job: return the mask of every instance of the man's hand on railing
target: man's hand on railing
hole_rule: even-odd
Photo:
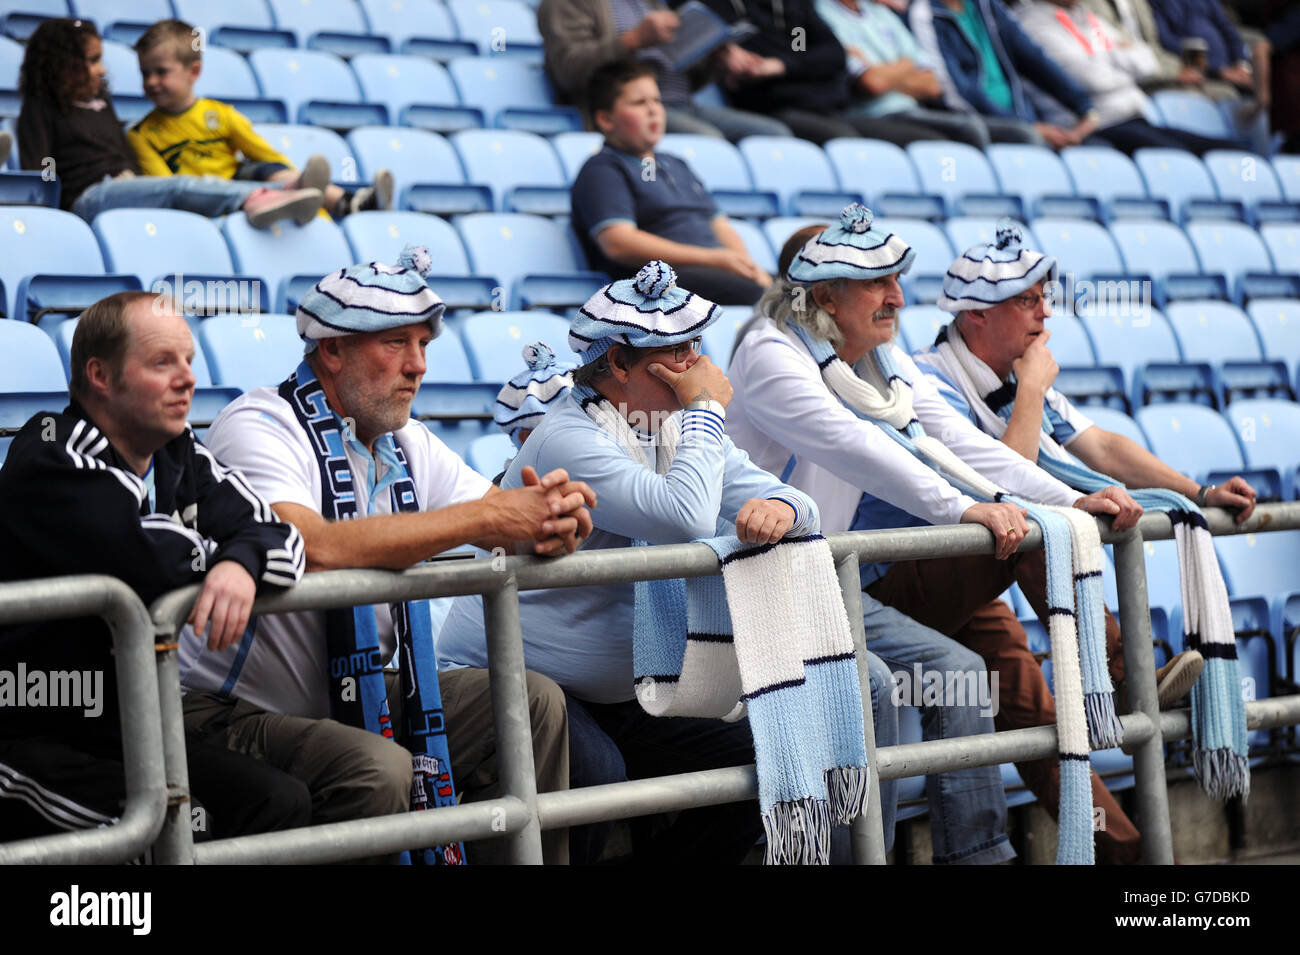
[[[776,543],[793,527],[796,515],[792,507],[782,501],[757,498],[750,498],[739,510],[736,521],[737,536],[742,542],[759,544]]]
[[[221,651],[241,638],[248,625],[251,609],[256,593],[256,582],[243,566],[232,560],[223,560],[214,565],[207,573],[200,593],[187,621],[193,628],[196,635],[201,638],[208,627],[207,646],[209,650]]]
[[[1128,493],[1123,487],[1111,486],[1082,497],[1074,502],[1073,506],[1093,515],[1112,517],[1112,530],[1121,531],[1134,527],[1143,514],[1143,509]]]
[[[995,555],[998,559],[1005,559],[1011,555],[1023,540],[1028,531],[1027,513],[1019,506],[1008,503],[979,503],[965,510],[961,517],[961,523],[980,523],[989,529],[994,535],[996,544]]]
[[[1241,524],[1250,517],[1256,506],[1257,491],[1241,476],[1233,476],[1228,480],[1214,487],[1208,494],[1206,500],[1207,505],[1221,507],[1236,511],[1235,522]]]
[[[593,525],[588,508],[596,506],[596,495],[585,482],[570,481],[566,470],[556,469],[541,478],[530,465],[520,471],[524,487],[494,495],[494,499],[503,499],[517,509],[516,518],[520,523],[520,532],[506,533],[513,539],[534,541],[533,552],[541,556],[552,556],[575,551],[584,539],[592,533]]]

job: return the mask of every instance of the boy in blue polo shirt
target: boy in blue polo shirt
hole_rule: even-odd
[[[653,67],[642,62],[616,62],[596,70],[588,87],[588,104],[593,121],[606,138],[604,148],[585,163],[572,188],[572,223],[592,265],[616,279],[630,277],[646,261],[658,259],[672,264],[682,285],[719,304],[753,304],[772,280],[753,260],[736,232],[683,160],[669,154],[654,152],[665,131],[665,115]]]

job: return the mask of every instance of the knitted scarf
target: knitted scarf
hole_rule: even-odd
[[[1235,639],[1227,593],[1205,519],[1199,508],[1184,496],[1168,489],[1135,489],[1128,492],[1144,509],[1168,514],[1173,525],[1180,570],[1185,646],[1203,653],[1205,668],[1192,690],[1193,766],[1204,792],[1220,800],[1249,794],[1250,782],[1247,733]],[[1009,389],[984,362],[972,353],[959,333],[948,333],[949,326],[942,330],[928,359],[962,391],[984,430],[997,438],[1004,434],[1014,407],[1014,384]],[[1044,410],[1038,464],[1060,481],[1089,493],[1119,483],[1078,463],[1054,438],[1049,417]]]
[[[1077,510],[1039,505],[1012,496],[967,465],[939,441],[928,435],[913,412],[911,385],[896,368],[889,343],[876,348],[863,368],[872,381],[865,380],[837,355],[828,341],[814,338],[805,328],[793,322],[790,326],[812,354],[830,391],[861,418],[870,421],[971,497],[1020,505],[1042,529],[1048,573],[1049,631],[1053,657],[1061,781],[1057,864],[1090,864],[1094,861],[1089,747],[1109,748],[1122,743],[1122,728],[1115,713],[1113,691],[1105,665],[1104,620],[1100,589],[1100,539],[1093,518]]]
[[[456,804],[440,694],[430,614],[427,600],[390,603],[389,608],[399,648],[406,745],[413,753],[414,768],[411,807],[413,811]],[[326,611],[326,640],[332,718],[393,738],[374,606],[360,606]],[[329,520],[344,520],[359,517],[354,482],[344,446],[357,441],[329,406],[323,389],[305,360],[279,388],[279,395],[289,403],[315,450],[321,480],[322,514]],[[373,461],[366,479],[372,513],[385,490],[391,494],[393,513],[418,511],[420,507],[403,452],[389,433],[375,441],[375,456],[388,466],[383,478],[377,482]],[[403,860],[421,864],[465,864],[464,846],[457,843],[403,854]]]
[[[634,669],[639,702],[650,715],[708,717],[735,720],[748,713],[757,766],[760,809],[767,838],[766,864],[828,864],[831,825],[846,825],[866,808],[868,772],[863,731],[863,709],[852,637],[828,543],[821,535],[788,538],[775,544],[747,545],[737,540],[734,524],[719,516],[715,538],[704,540],[722,559],[722,577],[641,581],[635,584]],[[669,470],[682,437],[681,415],[674,415],[663,424],[654,447],[606,400],[585,389],[584,409],[634,460],[662,475]]]

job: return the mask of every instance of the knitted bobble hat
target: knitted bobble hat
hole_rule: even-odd
[[[375,262],[354,265],[323,277],[301,300],[296,313],[297,329],[310,351],[320,339],[384,330],[422,322],[428,323],[435,337],[439,332],[445,305],[424,280],[432,265],[427,247],[408,245],[403,250],[396,266]]]
[[[525,346],[522,354],[528,368],[511,379],[499,392],[494,412],[495,423],[520,446],[519,431],[535,429],[551,405],[568,393],[573,385],[572,373],[575,363],[557,361],[553,350],[546,342],[538,341]]]
[[[859,203],[852,203],[842,211],[839,221],[808,241],[795,256],[787,270],[786,278],[793,283],[808,284],[835,278],[870,279],[908,271],[916,254],[907,243],[893,233],[873,228],[874,216],[870,209]]]
[[[942,293],[937,302],[938,307],[951,313],[988,308],[1034,288],[1042,279],[1056,276],[1056,258],[1023,248],[1023,235],[1020,228],[1013,220],[1004,218],[998,222],[995,241],[991,244],[973,246],[956,259],[949,268],[942,283]]]
[[[596,359],[615,343],[650,348],[673,345],[698,336],[722,314],[718,305],[676,285],[676,273],[666,262],[655,260],[642,267],[633,278],[615,282],[601,288],[582,307],[570,326],[569,345],[587,363]]]

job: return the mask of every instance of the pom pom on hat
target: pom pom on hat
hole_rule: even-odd
[[[859,203],[853,203],[843,209],[840,218],[841,226],[845,231],[857,234],[867,233],[874,221],[874,215],[870,209]]]
[[[573,388],[572,373],[575,363],[557,361],[554,350],[545,342],[537,341],[525,346],[522,353],[528,368],[511,379],[499,392],[494,412],[494,422],[520,446],[520,430],[536,428],[548,409]]]
[[[895,234],[874,228],[874,215],[870,209],[859,203],[852,203],[843,209],[838,222],[807,241],[795,256],[787,270],[786,277],[791,282],[808,284],[836,278],[871,279],[908,271],[916,254],[905,241]]]
[[[428,248],[409,244],[402,251],[396,266],[375,262],[354,265],[327,275],[301,298],[296,314],[298,334],[307,342],[309,352],[319,339],[385,330],[426,321],[435,336],[439,333],[445,305],[424,280],[432,265]]]
[[[660,260],[653,260],[639,270],[633,280],[633,286],[638,293],[648,298],[662,298],[670,289],[675,287],[677,276],[671,266]]]
[[[570,326],[569,347],[587,362],[594,361],[614,343],[653,348],[676,344],[698,336],[722,314],[718,305],[676,285],[677,273],[665,262],[654,259],[641,268],[632,279],[617,281],[598,290],[579,311]]]
[[[996,232],[996,247],[1001,250],[1006,250],[1010,248],[1019,249],[1023,243],[1023,235],[1018,225],[1012,220],[1008,218],[1003,218],[997,223]]]
[[[1024,293],[1056,272],[1056,259],[1039,252],[1023,248],[1023,232],[1015,221],[1004,217],[997,223],[995,240],[992,244],[972,246],[952,263],[943,280],[942,293],[937,302],[939,308],[954,314],[966,310],[983,310]]]
[[[538,341],[525,346],[522,352],[522,356],[529,370],[534,372],[555,365],[555,352],[546,342]]]
[[[422,278],[428,275],[432,266],[432,260],[427,247],[408,243],[403,249],[399,257],[398,266],[416,271]]]

